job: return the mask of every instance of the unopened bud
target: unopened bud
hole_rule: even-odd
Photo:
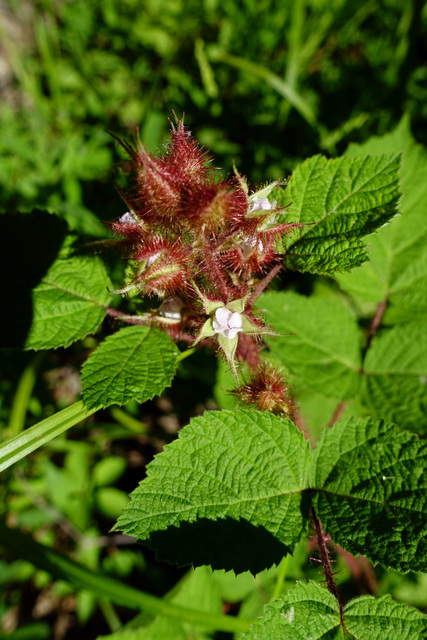
[[[248,383],[237,388],[232,393],[242,401],[256,406],[256,408],[262,411],[269,411],[278,414],[290,414],[292,406],[292,400],[287,393],[290,388],[280,370],[278,371],[271,365],[263,362],[258,368]]]

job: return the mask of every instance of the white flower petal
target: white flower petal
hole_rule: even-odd
[[[158,315],[165,318],[178,321],[181,320],[181,311],[185,305],[183,301],[178,297],[169,297],[163,301],[158,311]]]
[[[137,220],[134,215],[130,212],[126,212],[124,215],[123,214],[119,220],[119,222],[120,222],[124,224],[136,224],[137,222]]]
[[[220,326],[227,326],[227,324],[232,314],[230,310],[225,307],[221,307],[217,309],[215,313],[215,317]]]
[[[220,307],[215,312],[215,316],[212,321],[212,325],[215,332],[229,339],[233,339],[237,334],[238,332],[242,331],[242,319],[241,314],[237,312],[233,312],[225,307]]]
[[[230,319],[229,317],[228,325],[231,329],[235,329],[240,330],[242,327],[242,317],[240,313],[236,312],[235,312],[233,313],[232,313]]]
[[[234,338],[241,329],[233,329],[235,328],[231,329],[225,330],[224,335],[230,340]]]
[[[250,198],[249,211],[250,212],[252,212],[260,210],[269,210],[275,207],[276,202],[273,204],[270,203],[267,197],[260,198],[256,197],[255,197],[251,199]]]

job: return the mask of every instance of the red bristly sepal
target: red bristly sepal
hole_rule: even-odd
[[[290,414],[292,410],[292,400],[288,393],[291,385],[287,385],[281,370],[276,370],[270,363],[261,363],[248,382],[232,391],[235,396],[244,403],[251,404],[261,411],[269,411],[278,414]]]

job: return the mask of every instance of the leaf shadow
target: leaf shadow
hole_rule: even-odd
[[[229,518],[214,521],[204,518],[191,523],[184,522],[178,527],[171,527],[165,530],[152,533],[147,545],[154,550],[158,559],[181,566],[192,565],[196,566],[209,565],[214,569],[232,570],[236,573],[247,571],[256,574],[274,564],[278,564],[286,554],[294,550],[283,544],[272,534],[262,527],[255,526],[243,518],[239,521]]]
[[[23,348],[31,326],[33,315],[32,291],[41,281],[58,256],[67,234],[67,224],[55,215],[39,210],[35,210],[31,213],[4,213],[0,215],[0,286],[4,304],[0,319],[0,348]]]

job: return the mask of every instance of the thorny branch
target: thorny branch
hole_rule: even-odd
[[[329,591],[336,599],[339,605],[341,627],[345,630],[343,619],[343,607],[339,599],[338,592],[334,581],[332,568],[326,543],[326,537],[321,523],[316,514],[314,507],[311,507],[312,517],[316,533],[316,536],[327,585]]]

